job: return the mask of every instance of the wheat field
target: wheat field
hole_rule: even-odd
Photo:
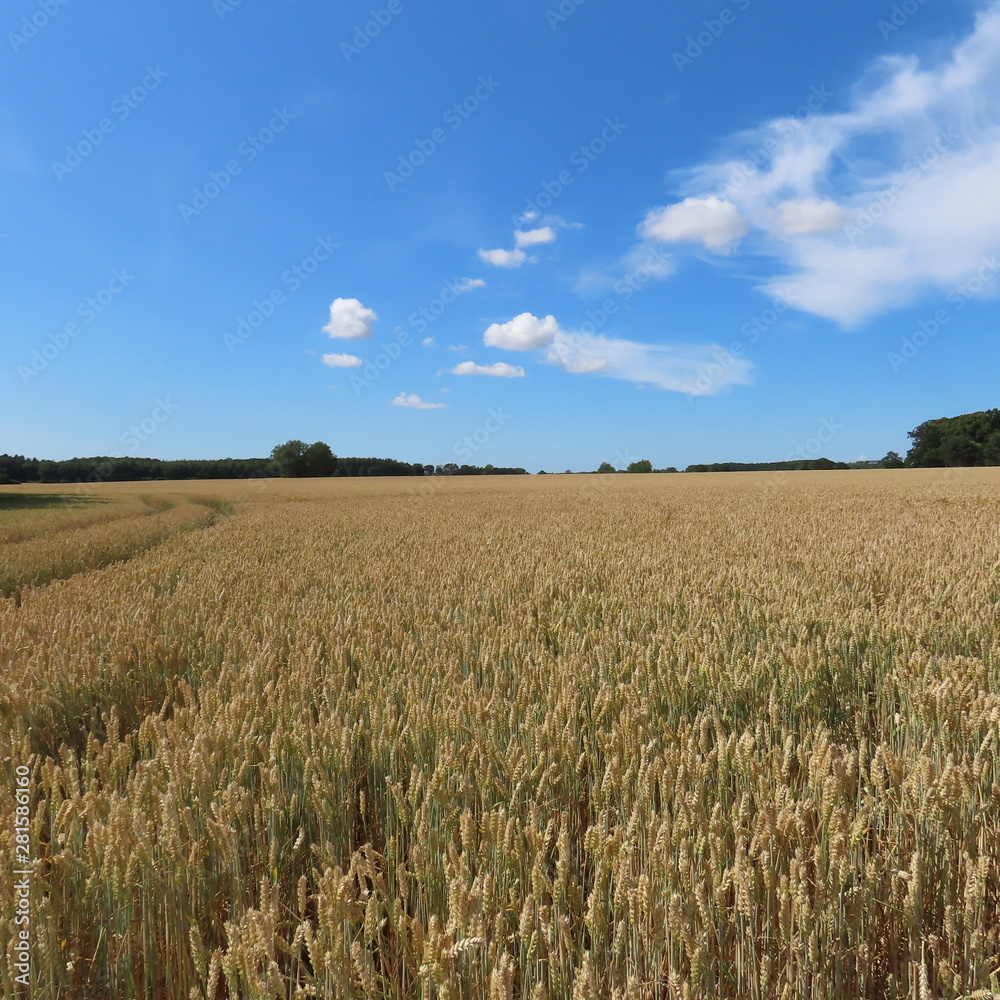
[[[523,1000],[623,998],[952,998],[1000,988],[1000,469],[759,474],[578,476],[105,484],[77,496],[65,485],[0,490],[0,780],[4,782],[0,881],[3,996],[201,1000],[304,997]],[[28,914],[30,976],[19,980],[21,912]],[[29,878],[31,899],[19,911],[17,879]]]

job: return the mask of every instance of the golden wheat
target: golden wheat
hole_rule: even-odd
[[[958,478],[935,472],[572,477],[438,481],[366,480],[145,486],[178,506],[140,521],[174,517],[178,529],[136,545],[134,518],[7,543],[19,598],[0,599],[3,781],[13,791],[16,765],[31,767],[33,997],[201,998],[703,998],[955,997],[998,989],[1000,947],[1000,474],[972,469]],[[121,559],[97,571],[68,557],[64,536],[119,531]],[[2,918],[0,983],[16,997],[13,919]],[[5,795],[1,839],[13,859],[13,799]],[[135,502],[136,485],[97,488],[122,506]],[[14,899],[12,865],[0,866],[0,898]]]

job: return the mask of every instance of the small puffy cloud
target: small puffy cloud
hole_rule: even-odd
[[[747,223],[737,207],[729,201],[713,196],[687,198],[678,203],[650,211],[639,228],[640,234],[644,239],[654,239],[664,242],[701,242],[706,249],[725,254],[748,232]]]
[[[341,354],[330,353],[322,355],[321,362],[329,367],[340,368],[360,367],[363,363],[361,358],[348,354]]]
[[[446,408],[447,404],[425,402],[417,394],[400,392],[400,394],[392,400],[392,405],[402,407],[406,407],[420,409],[427,409]]]
[[[429,336],[424,338],[421,342],[421,346],[428,348],[436,346],[436,340],[432,337]]]
[[[485,279],[464,277],[452,282],[451,287],[454,292],[458,294],[464,294],[478,288],[486,286]]]
[[[449,371],[454,375],[479,375],[510,378],[525,377],[525,370],[519,366],[514,366],[504,362],[497,362],[487,365],[479,365],[472,361],[463,361]]]
[[[832,232],[842,228],[846,219],[846,214],[843,208],[833,201],[816,198],[784,200],[775,207],[772,229],[784,236],[812,235]]]
[[[517,216],[514,223],[519,226],[534,220],[539,217],[539,212],[533,209],[529,209]]]
[[[521,230],[516,230],[514,234],[516,246],[519,248],[554,242],[556,239],[556,234],[552,226],[547,225],[539,228],[525,231]]]
[[[526,311],[506,323],[490,325],[484,333],[483,341],[484,345],[510,350],[530,350],[543,347],[552,342],[559,330],[558,324],[554,316],[550,315],[543,318],[539,318]]]
[[[357,340],[365,338],[371,335],[374,321],[379,318],[374,311],[365,307],[357,298],[336,298],[330,306],[330,321],[322,330],[332,338],[349,339]]]
[[[508,269],[518,268],[526,261],[527,256],[522,249],[507,250],[501,249],[484,250],[480,249],[478,253],[479,258],[484,262],[496,267]]]
[[[645,344],[593,334],[571,333],[559,331],[548,349],[547,360],[572,374],[589,374],[611,377],[691,395],[711,395],[732,384],[749,384],[750,362],[734,356],[717,345],[685,345],[681,346]]]

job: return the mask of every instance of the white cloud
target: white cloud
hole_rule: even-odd
[[[330,367],[336,367],[345,368],[362,366],[363,362],[361,358],[348,354],[335,354],[331,353],[322,355],[321,362]]]
[[[715,345],[693,345],[675,346],[638,343],[593,333],[569,332],[562,329],[553,315],[541,319],[527,312],[503,324],[494,324],[487,329],[483,338],[485,345],[511,350],[527,351],[545,349],[547,360],[572,374],[602,375],[695,395],[710,395],[731,384],[749,384],[750,362],[734,356]],[[464,362],[451,370],[456,374],[487,374],[483,367],[470,362]]]
[[[452,283],[451,288],[458,294],[464,294],[477,288],[484,287],[486,284],[485,280],[478,278],[463,277]]]
[[[773,294],[778,287],[798,308],[850,326],[911,303],[926,293],[941,294],[970,279],[1000,247],[1000,4],[995,0],[978,14],[972,32],[930,63],[894,54],[878,61],[845,110],[767,121],[755,130],[733,137],[734,155],[693,168],[683,192],[691,202],[725,198],[756,229],[751,246],[755,256],[768,255],[775,263],[775,273],[761,288]],[[746,159],[746,150],[769,150],[768,159],[755,163]]]
[[[539,318],[526,311],[506,323],[490,325],[484,333],[483,344],[508,350],[530,350],[543,347],[552,342],[559,329],[556,319],[551,315]]]
[[[525,231],[517,229],[514,233],[516,247],[521,248],[541,244],[550,243],[556,241],[556,234],[552,226],[547,225],[542,227]]]
[[[688,345],[680,346],[644,344],[597,334],[568,333],[560,331],[548,348],[547,360],[573,374],[593,374],[620,379],[693,395],[711,395],[733,384],[749,384],[750,362],[737,358],[716,345]]]
[[[747,232],[747,223],[735,205],[714,195],[700,198],[691,197],[675,204],[652,210],[646,217],[640,228],[640,235],[647,239],[655,239],[665,242],[701,242],[707,249],[722,253],[728,252]]]
[[[353,339],[362,339],[371,335],[373,324],[378,318],[377,314],[372,310],[363,306],[359,300],[354,298],[336,298],[330,306],[330,322],[322,330],[332,338]]]
[[[421,346],[428,348],[436,346],[436,340],[432,337],[429,336],[424,338],[421,342]]]
[[[772,230],[786,236],[812,235],[832,232],[842,228],[846,219],[846,214],[843,208],[834,201],[814,198],[788,200],[780,203],[775,208]]]
[[[534,220],[539,217],[539,212],[537,210],[529,209],[522,213],[516,217],[515,224],[519,226]]]
[[[392,400],[392,405],[396,406],[420,409],[427,409],[446,408],[447,404],[425,402],[416,394],[408,394],[404,392],[400,392],[400,394]]]
[[[504,362],[497,362],[487,365],[480,365],[470,360],[461,362],[449,371],[454,375],[479,375],[510,378],[526,376],[523,367],[510,365]]]
[[[527,256],[523,250],[519,249],[510,250],[500,249],[485,250],[479,249],[478,256],[484,262],[502,268],[511,269],[519,267],[527,260]]]

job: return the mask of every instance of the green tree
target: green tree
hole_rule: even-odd
[[[895,451],[888,451],[881,461],[881,467],[889,469],[903,468],[905,464],[901,456]]]
[[[270,456],[276,472],[280,477],[293,478],[301,477],[307,474],[306,457],[308,447],[303,441],[292,439],[281,445],[275,446]]]
[[[319,441],[309,446],[304,453],[303,458],[306,474],[311,477],[328,477],[334,475],[337,465],[337,460],[331,449],[325,442]]]
[[[1000,429],[990,434],[983,444],[980,454],[981,458],[981,464],[989,466],[1000,466]]]
[[[1000,464],[1000,409],[992,409],[946,418],[940,418],[926,421],[909,433],[912,443],[906,458],[906,465],[913,467],[983,466]]]
[[[627,469],[627,473],[651,473],[653,470],[652,463],[646,459],[630,463]]]
[[[602,462],[598,470],[597,470],[599,474],[607,474],[616,473],[617,471],[613,465],[606,461]]]

